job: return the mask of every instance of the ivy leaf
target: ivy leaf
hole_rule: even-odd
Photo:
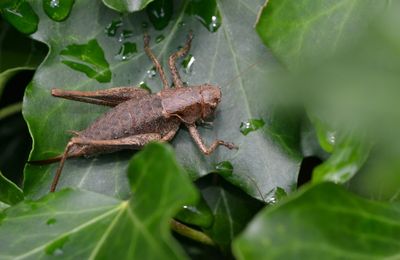
[[[3,176],[1,172],[0,173],[0,202],[2,202],[11,205],[15,204],[23,200],[24,198],[22,190],[12,182],[7,179]]]
[[[274,207],[264,209],[248,226],[244,232],[234,241],[234,253],[238,259],[286,259],[290,258],[309,259],[369,259],[396,258],[400,253],[400,221],[400,209],[398,204],[380,203],[363,199],[350,193],[340,186],[330,183],[325,183],[314,186],[308,187],[283,203]]]
[[[129,177],[134,195],[130,200],[122,201],[100,194],[79,190],[66,189],[59,192],[50,194],[37,201],[26,201],[5,210],[0,217],[0,258],[40,258],[52,256],[66,256],[84,259],[93,258],[115,258],[122,259],[126,258],[167,259],[185,259],[183,251],[173,239],[169,231],[170,220],[184,204],[196,202],[197,194],[185,171],[177,164],[172,149],[166,145],[156,144],[150,144],[132,159],[129,169]]]
[[[103,0],[103,3],[110,8],[115,10],[119,12],[133,12],[141,10],[145,8],[149,3],[153,1],[154,0]]]
[[[312,182],[317,183],[323,181],[331,181],[337,183],[345,183],[351,179],[360,169],[364,164],[368,158],[371,146],[367,141],[361,139],[353,133],[341,133],[336,135],[335,139],[335,143],[332,154],[325,162],[314,169]]]
[[[296,122],[277,116],[278,111],[273,108],[274,103],[269,76],[278,67],[252,28],[261,2],[251,0],[228,2],[206,1],[219,10],[220,25],[211,19],[212,34],[199,18],[201,13],[194,16],[187,14],[187,10],[193,10],[189,1],[173,1],[174,12],[167,27],[161,31],[153,30],[151,26],[146,29],[152,37],[151,47],[166,69],[168,56],[184,44],[190,29],[195,35],[190,53],[194,61],[190,67],[183,68],[178,64],[184,81],[191,85],[210,83],[220,85],[223,95],[212,128],[198,127],[207,145],[217,139],[235,142],[240,150],[231,150],[221,147],[210,156],[203,155],[185,130],[181,129],[172,142],[179,161],[188,171],[193,180],[214,171],[215,164],[228,160],[234,167],[233,173],[225,178],[259,200],[278,186],[290,191],[296,183],[300,160]],[[149,25],[148,13],[144,11],[122,15],[105,7],[96,1],[85,0],[79,3],[86,8],[79,8],[78,2],[73,6],[69,18],[61,23],[53,21],[44,14],[41,5],[34,1],[30,2],[40,18],[39,30],[31,36],[51,46],[49,55],[37,72],[25,94],[24,113],[34,140],[34,145],[30,160],[46,159],[62,153],[70,137],[67,130],[83,130],[108,108],[51,97],[49,90],[55,87],[72,90],[94,90],[114,87],[148,85],[155,93],[162,87],[159,78],[154,76],[153,65],[143,50],[143,24]],[[96,157],[67,160],[59,187],[78,187],[125,199],[129,193],[126,177],[120,174],[126,169],[131,151]],[[72,45],[84,45],[96,40],[103,51],[112,75],[110,83],[100,83],[95,79],[62,63],[60,53]],[[49,186],[57,165],[39,166],[27,165],[25,173],[25,191],[28,197],[37,198],[48,192]],[[253,119],[262,119],[266,124],[244,136],[240,131],[240,124]],[[121,54],[127,44],[137,46],[128,53]],[[96,59],[86,59],[93,61],[92,66],[97,66]]]

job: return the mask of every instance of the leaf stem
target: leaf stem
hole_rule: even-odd
[[[0,120],[4,119],[5,118],[21,111],[22,109],[22,102],[18,102],[8,106],[0,110]]]
[[[172,230],[181,235],[191,239],[199,242],[205,244],[205,245],[216,246],[215,242],[208,236],[202,232],[199,231],[191,228],[175,220],[171,220],[171,226]]]

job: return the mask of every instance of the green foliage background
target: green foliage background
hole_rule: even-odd
[[[400,182],[398,158],[400,145],[397,136],[400,129],[398,97],[400,36],[397,28],[400,5],[399,1],[323,0],[256,0],[157,0],[151,1],[103,0],[29,1],[3,1],[0,5],[0,139],[3,145],[0,154],[0,238],[0,259],[70,258],[173,259],[198,258],[277,259],[365,259],[398,258],[400,254],[399,209],[398,202]],[[161,89],[161,83],[143,49],[143,32],[147,30],[152,38],[152,49],[165,66],[168,56],[182,46],[190,29],[195,35],[190,55],[177,64],[187,85],[210,83],[221,86],[223,97],[212,126],[199,127],[207,143],[216,138],[235,142],[239,147],[238,152],[220,148],[208,158],[200,153],[185,129],[181,129],[171,144],[150,144],[138,153],[127,152],[67,160],[57,193],[47,194],[57,164],[35,166],[26,162],[30,148],[29,160],[47,159],[61,153],[70,137],[66,131],[83,129],[108,108],[53,98],[50,94],[51,87],[80,90],[104,89],[119,86],[141,86],[156,92]],[[321,163],[315,167],[306,163],[318,159]],[[35,70],[33,78],[26,71]],[[24,97],[17,95],[25,89]]]

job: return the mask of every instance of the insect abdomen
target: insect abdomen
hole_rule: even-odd
[[[163,136],[167,132],[170,127],[162,113],[161,100],[157,95],[150,95],[138,100],[129,100],[118,105],[110,110],[102,116],[97,119],[94,123],[80,133],[81,136],[99,140],[106,140],[122,138],[123,137],[146,133],[159,133]]]

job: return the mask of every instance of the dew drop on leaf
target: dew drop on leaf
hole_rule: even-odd
[[[126,42],[122,44],[118,53],[115,57],[115,59],[122,61],[124,61],[128,60],[133,57],[136,52],[137,54],[137,47],[136,43],[130,42]]]
[[[105,34],[110,37],[112,37],[116,35],[118,28],[120,28],[123,24],[121,20],[113,20],[111,23],[106,26],[105,30]]]
[[[22,33],[29,34],[35,33],[38,27],[39,19],[37,15],[33,10],[30,4],[24,1],[19,1],[13,6],[2,10],[2,15],[4,19],[5,19]]]
[[[192,72],[192,68],[195,61],[195,59],[191,54],[187,55],[181,64],[183,67],[186,74],[187,72],[187,74]]]
[[[257,130],[265,125],[265,122],[261,119],[251,119],[246,122],[242,122],[240,126],[240,132],[244,135],[250,134],[249,133]]]
[[[172,17],[173,11],[173,1],[171,0],[156,0],[147,5],[146,10],[148,16],[150,21],[156,30],[161,30],[165,28],[168,24]]]
[[[287,194],[284,189],[280,187],[276,187],[269,192],[268,193],[264,199],[267,204],[274,204],[278,202],[283,198],[287,196]]]
[[[147,71],[147,74],[148,78],[154,78],[156,76],[156,72],[155,67],[152,67],[151,69]]]
[[[43,8],[46,14],[53,20],[58,21],[62,21],[66,19],[69,15],[72,9],[73,3],[74,5],[74,0],[43,0]]]
[[[85,73],[88,77],[93,78],[100,82],[110,82],[112,75],[107,61],[105,58],[103,50],[98,43],[97,40],[93,39],[86,44],[73,44],[68,46],[63,50],[60,53],[62,57],[62,63],[75,70]]]
[[[127,39],[132,37],[133,36],[133,32],[130,30],[123,30],[120,34],[118,38],[118,41],[121,42],[122,42]]]
[[[233,171],[233,165],[228,161],[224,161],[217,163],[215,166],[215,172],[223,176],[228,176],[232,175]]]
[[[221,16],[217,6],[216,0],[200,0],[196,1],[191,1],[187,10],[188,13],[195,16],[210,32],[216,32],[219,28],[221,25]]]
[[[62,255],[63,253],[63,249],[62,249],[66,242],[68,242],[69,238],[68,236],[65,236],[57,240],[46,246],[45,250],[44,250],[47,255],[58,256]]]

